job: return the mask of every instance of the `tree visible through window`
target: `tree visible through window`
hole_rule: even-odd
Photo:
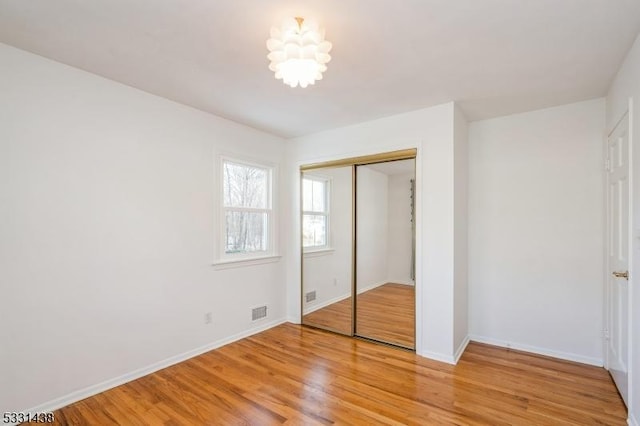
[[[271,168],[245,164],[236,161],[223,160],[223,199],[224,221],[224,253],[229,255],[268,252],[271,246],[270,237],[271,211]]]
[[[303,247],[306,249],[316,249],[327,248],[329,245],[328,237],[329,225],[329,180],[317,177],[307,176],[302,179],[303,217]]]

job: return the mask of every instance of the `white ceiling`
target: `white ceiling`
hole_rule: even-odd
[[[603,96],[640,28],[640,0],[176,0],[0,0],[0,41],[143,90],[288,138],[452,101],[458,101],[471,121]],[[326,29],[326,38],[333,43],[332,59],[322,81],[307,89],[286,87],[269,72],[266,45],[270,27],[288,16],[316,17]]]

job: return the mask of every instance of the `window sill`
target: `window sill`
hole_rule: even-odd
[[[333,248],[324,248],[326,249],[321,249],[305,251],[303,253],[303,257],[308,258],[310,258],[324,256],[332,254],[336,250]]]
[[[212,266],[217,270],[229,269],[263,264],[272,263],[278,262],[282,256],[278,255],[271,255],[267,256],[236,259],[230,259],[220,260],[213,262]]]

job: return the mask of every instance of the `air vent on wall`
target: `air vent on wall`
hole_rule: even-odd
[[[305,297],[306,299],[306,303],[308,303],[312,301],[316,300],[316,292],[315,290],[313,291],[309,291],[311,292],[306,293]]]
[[[267,315],[267,306],[260,306],[262,307],[253,308],[252,311],[252,321],[255,321],[259,319],[265,318]]]

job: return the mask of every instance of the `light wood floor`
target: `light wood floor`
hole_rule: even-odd
[[[388,283],[358,295],[356,306],[357,313],[356,330],[357,335],[409,347],[414,349],[415,331],[415,287],[407,285]]]
[[[626,416],[625,409],[607,372],[603,369],[474,343],[470,344],[456,367],[422,358],[411,352],[291,324],[283,325],[228,345],[54,412],[58,424],[123,425],[155,424],[160,425],[319,424],[512,425],[624,425]]]
[[[413,286],[392,283],[388,283],[357,295],[357,308],[356,335],[366,337],[411,348],[414,348],[415,322],[415,290]],[[304,323],[333,330],[347,334],[351,334],[351,298],[330,305],[304,316]]]

